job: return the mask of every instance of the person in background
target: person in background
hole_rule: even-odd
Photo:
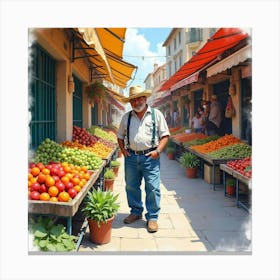
[[[200,111],[197,111],[191,121],[191,127],[195,133],[202,133],[202,131],[204,123],[203,116],[198,112]]]
[[[124,223],[130,224],[141,218],[144,210],[141,195],[141,184],[143,177],[145,182],[145,187],[146,197],[145,204],[147,212],[145,215],[147,222],[147,228],[148,232],[155,232],[159,229],[157,222],[160,211],[160,200],[161,196],[160,187],[160,154],[165,147],[168,141],[170,133],[165,119],[163,115],[158,109],[154,109],[147,105],[147,97],[151,96],[151,91],[143,91],[142,86],[131,86],[129,92],[129,96],[123,99],[124,102],[130,102],[133,111],[125,113],[121,120],[117,134],[118,142],[120,148],[125,158],[125,165],[124,163],[127,200],[130,208],[130,214],[124,219]]]
[[[202,131],[204,134],[209,135],[208,133],[209,127],[209,122],[210,106],[211,102],[209,101],[205,101],[204,105],[203,106],[203,111],[204,123]]]
[[[208,129],[207,127],[208,133],[208,135],[217,135],[219,134],[219,130],[221,123],[222,120],[221,107],[220,103],[217,101],[217,97],[216,95],[212,95],[211,98],[210,111],[209,116]]]
[[[178,114],[177,109],[174,109],[173,116],[173,120],[172,118],[173,124],[173,126],[176,127],[176,122]]]
[[[166,116],[165,118],[168,126],[171,126],[171,122],[172,123],[170,111],[167,111]]]

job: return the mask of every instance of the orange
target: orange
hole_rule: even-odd
[[[64,171],[67,172],[71,172],[71,167],[69,166],[64,166]]]
[[[34,167],[32,168],[30,173],[34,176],[36,176],[40,173],[40,169],[38,167]]]
[[[61,182],[64,183],[64,184],[69,182],[70,180],[71,179],[67,176],[63,176],[61,179]]]
[[[85,173],[83,177],[84,179],[88,180],[90,178],[91,174],[89,173]]]
[[[50,195],[48,193],[44,192],[40,194],[40,200],[45,201],[49,201],[50,199]]]
[[[74,189],[78,192],[77,193],[81,191],[81,186],[80,185],[76,185],[75,187],[74,185]]]
[[[69,192],[63,191],[59,193],[58,197],[58,201],[64,202],[68,202],[70,198],[70,195],[67,193]]]
[[[71,182],[72,182],[74,186],[79,185],[80,181],[80,179],[76,177],[72,177],[74,178],[71,178]]]
[[[32,177],[33,179],[33,175],[30,173],[28,173],[28,179],[29,181]]]
[[[82,166],[81,169],[82,171],[87,172],[88,170],[86,166]]]
[[[56,197],[58,195],[59,191],[57,187],[55,186],[51,186],[48,190],[48,194],[52,197]]]
[[[58,202],[58,198],[56,197],[51,197],[49,201],[54,202]]]
[[[42,168],[42,173],[45,175],[49,175],[50,174],[50,170],[48,168],[44,168],[43,170]]]
[[[47,176],[45,182],[45,184],[49,187],[54,186],[55,185],[55,181],[53,177],[49,176]]]
[[[44,174],[40,173],[37,178],[37,182],[41,184],[45,182],[46,178],[46,176]]]

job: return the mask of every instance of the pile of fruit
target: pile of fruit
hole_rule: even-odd
[[[103,163],[101,159],[93,153],[89,151],[76,148],[72,148],[64,147],[60,145],[54,141],[47,138],[39,145],[35,153],[34,163],[42,162],[43,164],[47,164],[50,162],[65,162],[79,166],[84,166],[88,168],[86,169],[93,170],[99,169],[99,168]]]
[[[197,145],[190,147],[194,150],[201,153],[206,154],[217,150],[227,146],[232,145],[236,143],[240,143],[241,141],[240,139],[231,134],[230,135],[226,135],[215,140],[201,145]]]
[[[225,164],[229,167],[235,170],[245,176],[249,178],[253,177],[252,176],[252,162],[251,157],[246,157],[246,158],[238,160],[229,161]]]
[[[74,142],[76,141],[81,144],[83,145],[87,145],[88,146],[93,144],[97,142],[98,140],[98,138],[88,132],[85,128],[81,128],[77,126],[73,126],[73,132],[72,139]]]
[[[30,200],[35,200],[57,202],[68,202],[75,198],[75,197],[82,189],[86,184],[90,177],[92,173],[84,166],[82,167],[71,164],[64,162],[62,163],[52,162],[47,165],[40,163],[29,163],[28,184],[28,192]]]
[[[238,143],[231,145],[212,152],[208,154],[209,156],[210,157],[214,159],[228,159],[241,158],[250,157],[252,153],[252,150],[250,145],[243,143]]]
[[[97,156],[102,159],[107,158],[109,155],[113,150],[113,148],[109,147],[101,142],[103,142],[102,138],[101,140],[100,138],[96,143],[90,146],[88,146],[80,144],[79,143],[78,141],[72,142],[74,141],[64,141],[60,144],[64,147],[73,148],[77,148],[83,150],[87,150],[93,153]]]
[[[116,144],[117,142],[117,137],[115,133],[111,131],[106,131],[101,128],[97,126],[93,126],[87,129],[87,130],[90,134],[99,138],[101,138],[109,141]]]

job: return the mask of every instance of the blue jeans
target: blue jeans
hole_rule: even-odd
[[[144,178],[145,184],[146,199],[145,204],[147,212],[145,215],[147,221],[150,220],[157,220],[160,210],[160,196],[161,198],[160,189],[160,160],[159,158],[155,160],[150,157],[146,157],[145,155],[135,155],[131,153],[131,156],[125,157],[125,170],[126,192],[127,196],[128,204],[131,209],[131,214],[136,215],[141,215],[144,210],[141,195],[141,184],[142,178]]]

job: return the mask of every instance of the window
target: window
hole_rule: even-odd
[[[179,60],[179,67],[183,66],[182,65],[182,55],[180,55]]]
[[[175,59],[174,63],[175,73],[177,70],[177,61]]]
[[[181,42],[181,32],[179,30],[178,37],[178,43],[180,46]]]
[[[174,38],[174,51],[175,51],[177,47],[176,46],[176,38]]]
[[[170,44],[168,47],[168,55],[170,56],[171,55]]]

